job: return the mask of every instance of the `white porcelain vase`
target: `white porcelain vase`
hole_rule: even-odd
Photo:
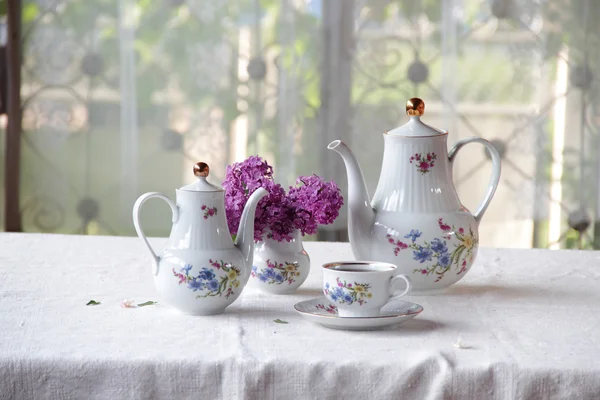
[[[262,241],[256,243],[254,251],[254,261],[249,284],[267,293],[276,294],[292,294],[299,288],[306,279],[309,273],[310,267],[310,260],[309,256],[303,247],[302,236],[298,229],[293,234],[294,238],[291,242],[283,241],[279,242],[275,240],[267,238]]]

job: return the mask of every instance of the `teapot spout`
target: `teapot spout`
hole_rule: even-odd
[[[335,140],[328,145],[328,149],[336,151],[342,158],[345,164],[348,182],[348,200],[349,214],[348,229],[349,239],[353,249],[354,254],[357,259],[365,259],[370,256],[368,246],[370,236],[374,221],[375,213],[371,205],[367,188],[361,168],[351,150],[341,140]]]
[[[250,197],[247,202],[242,214],[235,242],[235,246],[241,251],[245,259],[247,265],[251,267],[253,262],[254,246],[254,223],[256,208],[261,199],[268,194],[268,191],[263,188],[258,188]]]

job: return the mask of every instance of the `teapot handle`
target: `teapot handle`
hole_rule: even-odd
[[[138,235],[143,241],[149,250],[154,260],[153,267],[153,274],[158,275],[158,264],[160,259],[150,245],[140,225],[139,218],[141,207],[148,199],[155,197],[163,199],[171,207],[172,213],[172,222],[176,223],[179,217],[179,208],[165,195],[158,192],[149,192],[140,196],[136,201],[133,208],[133,218],[134,226]]]
[[[479,224],[481,219],[487,208],[498,186],[501,172],[501,158],[497,150],[493,144],[483,138],[475,137],[459,140],[449,152],[449,160],[451,165],[453,165],[454,160],[458,151],[467,144],[472,143],[479,143],[485,146],[491,155],[492,167],[492,172],[485,196],[474,215],[475,220]]]

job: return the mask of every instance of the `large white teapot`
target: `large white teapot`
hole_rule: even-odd
[[[166,303],[185,313],[195,315],[210,315],[223,313],[225,308],[238,298],[249,279],[253,262],[254,238],[254,220],[257,204],[268,192],[262,188],[257,189],[250,197],[243,211],[235,243],[232,240],[226,220],[223,189],[211,184],[206,180],[210,170],[206,163],[197,163],[194,167],[194,174],[199,178],[196,182],[176,190],[176,204],[163,194],[155,192],[146,193],[139,197],[133,208],[133,220],[136,231],[151,253],[155,286]],[[167,245],[160,256],[156,255],[143,232],[139,222],[140,209],[144,202],[153,197],[158,197],[167,202],[171,208],[173,225]]]
[[[447,132],[433,128],[423,123],[420,118],[424,111],[424,101],[414,97],[407,102],[407,114],[411,117],[407,123],[395,129],[384,133],[385,147],[379,182],[374,197],[370,200],[362,172],[356,158],[345,144],[338,139],[327,146],[341,155],[345,163],[348,177],[349,237],[354,255],[358,260],[375,260],[398,265],[398,273],[410,276],[412,283],[412,294],[439,294],[462,278],[473,264],[478,250],[478,225],[493,196],[499,181],[501,168],[499,155],[492,143],[477,137],[461,140],[447,153]],[[461,204],[454,186],[452,176],[452,165],[458,151],[465,145],[473,142],[484,144],[489,152],[492,162],[492,175],[484,199],[473,215]]]

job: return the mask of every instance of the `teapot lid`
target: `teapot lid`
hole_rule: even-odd
[[[212,184],[207,181],[210,169],[207,163],[199,162],[194,165],[193,170],[194,174],[198,179],[193,183],[184,186],[180,188],[180,190],[200,192],[221,192],[224,190],[220,187]]]
[[[423,100],[419,98],[412,98],[406,102],[406,113],[410,116],[410,120],[403,125],[392,130],[384,132],[388,135],[408,137],[427,137],[443,135],[447,134],[448,132],[430,126],[422,122],[420,118],[424,113],[425,105]]]

